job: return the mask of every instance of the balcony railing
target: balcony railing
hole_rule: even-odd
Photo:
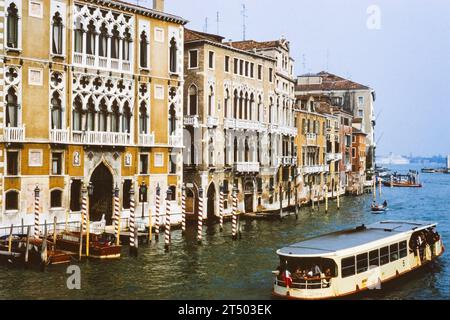
[[[105,132],[78,131],[72,131],[72,139],[73,143],[93,145],[107,145],[111,146],[122,145],[127,145],[132,144],[131,134],[127,133]]]
[[[327,153],[326,156],[326,161],[329,162],[334,161],[338,161],[342,160],[342,153]]]
[[[234,119],[229,118],[225,118],[224,121],[224,128],[227,129],[235,129],[236,127],[236,120]]]
[[[51,143],[68,144],[70,141],[69,129],[51,129],[50,132],[50,139]]]
[[[208,127],[217,127],[219,124],[219,118],[217,117],[212,116],[208,116],[207,119],[207,123],[206,123]]]
[[[90,67],[96,67],[104,69],[109,69],[127,72],[131,72],[132,70],[131,62],[126,60],[115,59],[111,58],[93,55],[90,55],[82,53],[76,53],[75,51],[73,58],[73,63],[76,65]]]
[[[184,118],[184,125],[187,126],[192,126],[198,128],[199,126],[199,117],[196,115],[185,115]]]
[[[236,122],[236,129],[241,130],[246,130],[259,131],[260,129],[260,123],[255,121],[239,119],[237,119]]]
[[[149,134],[145,134],[141,133],[140,135],[139,133],[139,145],[142,146],[148,146],[146,147],[154,146],[155,144],[155,137],[154,133]]]
[[[25,140],[25,125],[23,125],[19,127],[8,127],[4,128],[4,141],[7,142],[24,142]]]
[[[183,140],[181,135],[175,133],[169,136],[169,146],[173,147],[174,148],[182,148],[183,146]]]
[[[269,127],[269,133],[278,133],[279,129],[279,126],[276,124],[270,124]]]
[[[320,173],[324,173],[329,171],[329,167],[324,165],[306,165],[308,166],[303,166],[303,168],[302,169],[304,174],[311,174]]]
[[[317,143],[317,134],[313,133],[309,133],[306,135],[307,141],[307,145],[316,145]]]
[[[241,173],[259,173],[260,171],[260,166],[259,162],[240,162],[234,164],[235,171]]]
[[[279,128],[279,132],[284,135],[293,136],[297,136],[298,132],[298,131],[296,127],[284,126],[280,126]]]

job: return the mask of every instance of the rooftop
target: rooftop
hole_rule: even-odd
[[[355,82],[341,77],[328,72],[323,71],[316,74],[307,74],[299,76],[299,80],[296,87],[296,91],[322,91],[345,90],[370,90],[369,87]]]
[[[436,226],[436,223],[399,221],[383,221],[368,226],[355,228],[355,229],[341,231],[305,240],[283,248],[276,253],[283,256],[321,256],[333,254],[343,250],[361,246],[396,235],[406,232],[411,232]]]

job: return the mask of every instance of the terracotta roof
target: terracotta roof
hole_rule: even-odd
[[[202,40],[206,40],[214,42],[221,43],[221,45],[224,38],[224,37],[217,35],[201,32],[192,30],[185,28],[184,37],[185,42]]]
[[[309,74],[300,76],[299,78],[314,77],[319,77],[323,80],[321,84],[298,84],[296,87],[296,91],[322,91],[345,90],[369,90],[370,88],[366,86],[352,81],[338,76],[324,71],[316,74]]]
[[[247,40],[245,41],[239,41],[229,42],[228,44],[233,47],[236,48],[247,51],[257,49],[269,49],[281,47],[285,47],[289,50],[289,42],[285,40],[263,41],[261,42],[253,40]]]

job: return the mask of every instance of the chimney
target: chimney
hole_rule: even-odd
[[[164,12],[164,0],[153,0],[153,9],[161,12]]]

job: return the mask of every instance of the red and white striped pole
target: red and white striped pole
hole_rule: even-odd
[[[114,190],[114,232],[116,239],[116,245],[119,246],[120,244],[120,218],[119,189],[117,185],[116,186]]]
[[[83,183],[82,195],[83,194],[82,198],[82,202],[81,221],[81,229],[80,231],[81,235],[79,236],[83,237],[87,230],[87,193],[86,188]],[[89,247],[88,241],[86,236],[86,245],[85,243],[86,249],[85,247],[86,257],[90,256],[89,255],[89,250],[88,245]]]
[[[224,231],[223,230],[224,211],[224,188],[222,184],[220,187],[220,191],[219,208],[219,218],[220,232]]]
[[[186,232],[186,188],[183,184],[182,191],[182,204],[181,202],[182,208],[182,234],[184,235]]]
[[[159,240],[160,228],[160,194],[161,190],[159,185],[158,183],[156,190],[156,203],[155,222],[155,240],[157,241]]]
[[[203,190],[200,186],[199,191],[199,197],[198,216],[198,227],[197,240],[198,244],[201,244],[202,242],[203,224]]]
[[[237,186],[234,186],[233,191],[233,205],[232,224],[232,238],[233,240],[237,240],[237,220],[238,202],[238,198],[237,196],[238,190]]]
[[[39,231],[39,226],[40,206],[40,190],[38,185],[37,184],[34,190],[35,199],[34,206],[35,219],[34,220],[34,235],[35,239],[39,239],[40,232]]]
[[[166,210],[165,229],[165,251],[169,251],[170,247],[170,243],[171,237],[170,239],[171,225],[171,204],[170,202],[172,198],[172,192],[170,189],[167,191],[166,206]]]
[[[135,237],[136,226],[135,223],[135,197],[134,199],[135,194],[133,186],[131,186],[131,188],[129,192],[130,194],[130,223],[129,227],[130,235],[130,254],[133,256],[137,256],[138,252],[137,251],[137,246],[136,244],[137,240]]]

